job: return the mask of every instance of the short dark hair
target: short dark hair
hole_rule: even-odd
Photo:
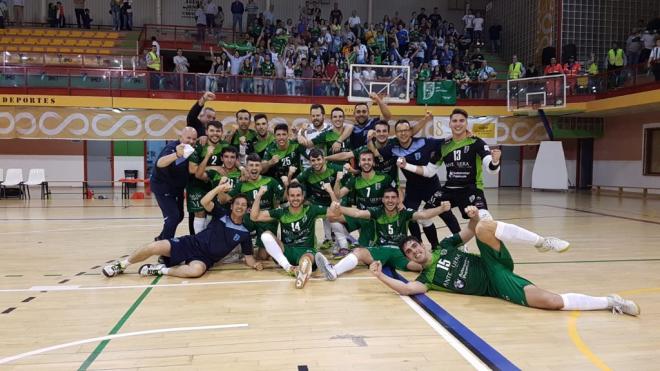
[[[345,115],[344,110],[342,108],[338,107],[334,107],[331,111],[331,116],[334,112],[338,111],[342,113],[344,115]]]
[[[291,182],[287,188],[287,194],[290,192],[288,191],[294,188],[299,188],[303,194],[304,196],[304,188],[299,182],[295,181],[293,182]]]
[[[381,125],[386,126],[388,129],[389,131],[390,127],[390,126],[388,122],[384,120],[379,120],[375,123],[374,127]]]
[[[252,117],[251,113],[247,110],[245,109],[241,109],[236,112],[235,117],[238,118],[238,115],[241,113],[247,113],[250,119]]]
[[[254,115],[254,119],[255,123],[256,121],[261,119],[263,118],[267,120],[267,115],[263,113],[259,113]]]
[[[256,153],[252,153],[248,155],[246,159],[246,162],[261,162],[261,157]]]
[[[224,154],[228,153],[232,153],[236,155],[238,155],[238,151],[236,147],[231,145],[226,147],[221,151],[221,155],[224,156]]]
[[[365,151],[360,152],[358,159],[362,157],[364,155],[369,155],[375,158],[375,157],[374,153],[369,150],[365,150]]]
[[[459,114],[463,116],[467,119],[468,118],[468,114],[467,111],[464,110],[459,108],[455,108],[449,116],[451,120],[452,115]]]
[[[405,256],[404,250],[404,246],[408,243],[412,241],[422,244],[421,240],[415,236],[411,235],[409,236],[408,236],[401,241],[399,245],[399,248],[402,254]]]
[[[234,205],[235,201],[239,199],[244,199],[249,206],[250,202],[249,199],[246,194],[242,193],[239,193],[233,197],[231,201],[231,205]]]
[[[222,131],[223,131],[223,126],[222,122],[215,120],[208,122],[207,126],[212,126]]]
[[[359,102],[354,105],[354,109],[361,105],[363,105],[367,107],[368,110],[369,106],[368,107],[367,103],[363,102]]]
[[[396,188],[392,187],[386,187],[383,192],[383,196],[384,195],[387,193],[393,192],[394,193],[398,196],[399,194],[398,190]]]
[[[312,104],[310,107],[310,112],[315,109],[320,109],[322,114],[325,114],[325,109],[323,105],[319,104]]]
[[[395,124],[395,131],[397,127],[402,124],[406,124],[410,127],[412,127],[409,121],[405,119],[399,119]]]
[[[311,158],[315,158],[322,157],[324,156],[323,151],[322,151],[318,148],[312,148],[309,153],[310,160]]]
[[[276,125],[273,132],[275,133],[278,131],[284,130],[285,131],[288,133],[289,131],[288,125],[285,123],[280,123]]]

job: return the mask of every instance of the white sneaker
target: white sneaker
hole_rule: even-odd
[[[318,268],[325,276],[327,281],[333,281],[337,279],[337,274],[333,266],[321,252],[317,252],[315,255],[316,264]]]
[[[124,272],[125,267],[123,267],[119,261],[116,261],[109,265],[104,266],[102,270],[102,272],[107,278],[113,277]]]
[[[303,258],[299,267],[298,268],[296,276],[295,287],[298,289],[302,289],[311,275],[312,271],[312,264],[311,259],[307,258]]]
[[[555,237],[544,237],[541,244],[535,246],[539,252],[544,252],[553,251],[561,253],[566,251],[570,248],[570,243]]]
[[[145,264],[140,267],[139,272],[140,276],[158,276],[162,275],[161,271],[160,270],[166,266],[163,264]]]
[[[610,305],[614,314],[627,314],[633,316],[640,316],[641,311],[638,305],[633,301],[624,299],[620,296],[616,294],[612,294],[608,296],[608,302]]]

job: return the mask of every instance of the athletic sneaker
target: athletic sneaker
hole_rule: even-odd
[[[337,279],[337,274],[333,266],[321,252],[317,252],[315,255],[316,264],[318,268],[325,276],[327,281],[333,281]]]
[[[552,250],[561,253],[567,251],[570,246],[570,243],[555,237],[544,237],[542,243],[535,246],[539,252],[546,252]]]
[[[312,261],[308,258],[302,258],[301,263],[297,270],[295,285],[297,289],[302,289],[311,275],[312,271]]]
[[[160,270],[166,266],[162,264],[145,264],[140,267],[139,272],[140,276],[158,276],[162,275],[161,271]]]
[[[641,312],[639,306],[633,301],[624,299],[616,294],[612,294],[608,296],[608,302],[611,307],[614,314],[627,314],[633,316],[638,316]]]
[[[113,277],[124,272],[125,267],[123,267],[119,261],[116,261],[109,265],[104,266],[102,270],[103,274],[107,277]]]

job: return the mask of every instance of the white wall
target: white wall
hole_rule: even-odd
[[[44,155],[36,155],[32,156],[24,155],[0,155],[0,168],[4,169],[5,175],[8,168],[22,168],[24,180],[26,181],[31,168],[45,168],[46,180],[55,183],[50,183],[50,187],[59,186],[70,186],[81,187],[84,176],[84,161],[83,156],[67,155],[54,156]]]
[[[138,170],[138,178],[144,178],[144,156],[114,156],[114,180],[124,178],[124,170]],[[145,185],[142,183],[138,183],[138,187],[142,187]],[[115,187],[119,187],[122,185],[116,182]]]
[[[533,160],[525,159],[524,161],[523,159],[523,164],[521,186],[525,188],[531,188],[532,180],[533,167],[534,167],[535,160]]]
[[[625,186],[638,187],[649,187],[660,188],[660,176],[643,176],[643,166],[642,161],[594,161],[593,172],[593,183],[596,185]]]
[[[137,0],[133,2],[133,20],[134,26],[140,26],[145,23],[156,23],[156,0]],[[112,17],[109,13],[109,0],[86,0],[85,5],[90,11],[91,18],[93,19],[92,26],[97,25],[112,25]],[[51,2],[55,3],[55,0],[25,0],[25,9],[24,20],[34,22],[47,22],[47,4]],[[66,22],[72,24],[76,23],[73,0],[59,0],[64,5]],[[163,7],[167,6],[171,9],[173,4],[178,4],[178,8],[181,9],[182,0],[162,0]],[[164,8],[163,13],[167,13]]]

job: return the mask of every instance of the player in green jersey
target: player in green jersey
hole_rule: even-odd
[[[213,168],[207,170],[207,174],[213,188],[216,186],[221,178],[224,177],[228,178],[229,183],[233,188],[238,182],[242,175],[241,167],[238,166],[238,149],[230,144],[221,151],[222,166]],[[198,167],[198,173],[200,170]]]
[[[635,316],[641,314],[638,305],[615,294],[604,297],[597,297],[574,293],[556,294],[540,288],[513,272],[514,263],[504,243],[522,243],[536,247],[540,252],[551,251],[562,252],[568,249],[569,243],[553,237],[543,237],[515,225],[491,220],[480,220],[477,207],[469,206],[463,211],[471,218],[467,228],[456,234],[441,241],[440,245],[434,250],[422,245],[417,238],[409,237],[401,243],[400,248],[407,258],[423,266],[423,270],[416,280],[406,283],[382,274],[382,264],[377,261],[371,264],[370,269],[376,277],[401,295],[421,294],[429,290],[438,290],[473,295],[497,297],[520,305],[549,310],[603,310],[610,309],[616,313],[623,313]],[[480,256],[465,253],[459,250],[459,246],[471,240],[475,235]]]
[[[228,142],[236,147],[239,151],[239,163],[244,166],[245,164],[247,154],[252,153],[254,144],[258,135],[255,130],[250,129],[251,119],[251,113],[245,109],[240,109],[235,115],[238,128],[236,130],[227,133]]]
[[[289,129],[287,124],[283,123],[276,125],[274,130],[275,140],[266,150],[262,160],[263,172],[281,182],[286,187],[289,179],[293,178],[301,167],[301,157],[305,155],[305,147],[301,145],[296,141],[289,139]]]
[[[347,141],[350,137],[354,125],[344,123],[344,112],[340,107],[335,107],[331,112],[331,120],[332,126],[322,131],[312,138],[309,138],[304,126],[298,136],[298,142],[308,148],[316,147],[322,149],[325,155],[329,155],[335,153],[350,152],[350,146]]]
[[[194,213],[193,230],[191,234],[199,233],[203,230],[208,222],[206,220],[206,213],[200,202],[201,198],[211,189],[209,177],[205,170],[206,167],[215,168],[221,166],[221,152],[228,144],[221,140],[223,133],[223,127],[221,122],[217,121],[210,121],[206,129],[206,133],[208,138],[206,146],[199,143],[195,146],[195,150],[189,159],[189,172],[191,175],[189,182],[186,188],[187,208],[189,213]]]
[[[383,264],[397,269],[406,270],[420,271],[422,266],[405,257],[398,248],[399,243],[405,239],[408,234],[408,221],[413,221],[432,218],[450,209],[450,204],[444,201],[440,207],[418,211],[411,209],[399,209],[399,195],[397,190],[393,188],[387,188],[384,193],[381,207],[364,210],[353,208],[342,207],[334,202],[328,213],[328,218],[333,221],[352,222],[354,218],[372,221],[372,228],[360,231],[361,237],[363,232],[370,232],[374,234],[372,238],[374,245],[356,248],[333,267],[322,254],[316,254],[315,259],[317,264],[328,280],[334,280],[340,275],[355,268],[360,263],[368,265],[375,261],[379,261]]]
[[[275,138],[273,134],[269,130],[267,114],[259,113],[259,114],[255,114],[254,118],[256,137],[253,143],[252,151],[257,154],[263,159],[266,150],[269,145],[274,142]]]
[[[246,167],[246,180],[237,183],[229,193],[219,200],[223,203],[229,202],[231,198],[239,194],[246,194],[250,208],[253,204],[260,187],[265,186],[267,190],[261,198],[260,206],[261,210],[270,210],[279,207],[284,195],[284,190],[279,182],[270,177],[261,175],[261,158],[255,153],[248,155]],[[266,231],[270,231],[275,235],[277,234],[278,224],[277,220],[271,222],[255,223],[256,239],[256,245],[259,249],[256,255],[258,259],[267,259],[268,255],[264,248],[261,238],[261,234]]]
[[[312,148],[309,155],[309,159],[311,166],[302,172],[296,179],[304,187],[307,200],[312,204],[329,207],[332,200],[331,195],[326,191],[326,187],[334,185],[338,174],[344,169],[339,165],[328,163],[324,160],[323,152],[317,148]],[[343,233],[344,229],[339,225],[333,225],[327,219],[323,219],[324,239],[321,249],[325,249],[332,246],[332,232],[336,229],[340,229]]]
[[[313,268],[314,255],[316,251],[315,230],[316,219],[325,216],[328,208],[321,206],[304,204],[304,194],[302,186],[295,181],[286,190],[289,207],[281,207],[266,211],[260,211],[260,201],[267,188],[263,186],[259,189],[250,212],[250,219],[255,222],[267,222],[278,220],[281,225],[282,241],[278,240],[272,232],[264,232],[261,237],[266,250],[275,261],[290,274],[296,274],[296,288],[302,289],[310,276]]]

